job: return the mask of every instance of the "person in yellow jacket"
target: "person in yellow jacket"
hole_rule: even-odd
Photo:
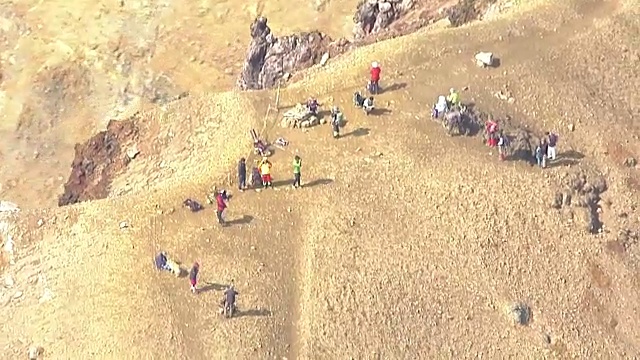
[[[262,160],[259,165],[260,172],[262,180],[263,186],[265,188],[272,186],[272,180],[271,173],[270,173],[272,165],[265,156],[264,158],[263,156]]]
[[[451,88],[450,91],[449,95],[447,97],[447,102],[449,103],[449,107],[456,106],[458,106],[460,103],[460,96],[458,92],[453,88]]]

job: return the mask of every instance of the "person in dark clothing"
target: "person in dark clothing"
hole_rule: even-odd
[[[238,164],[238,185],[239,191],[244,191],[245,188],[246,190],[246,177],[247,173],[246,166],[246,160],[245,158],[241,158]]]
[[[170,271],[170,269],[167,264],[167,257],[165,253],[161,252],[155,256],[155,264],[157,269],[160,270],[165,270]]]
[[[231,309],[232,313],[236,311],[236,296],[239,295],[239,294],[231,284],[225,291],[224,294],[222,302],[221,300],[221,305],[223,309],[223,313],[225,308],[227,308],[227,307]]]
[[[340,135],[340,125],[342,124],[343,120],[343,116],[341,112],[337,106],[334,106],[331,112],[331,122],[333,133],[333,137],[337,139]]]
[[[191,290],[193,294],[197,293],[197,279],[199,271],[199,266],[198,262],[195,262],[192,267],[189,273],[189,278],[191,286]]]
[[[218,221],[221,225],[225,226],[226,224],[223,218],[223,213],[227,207],[227,199],[226,192],[222,191],[221,192],[217,194],[216,198],[217,210],[217,217]]]
[[[558,140],[558,135],[554,133],[547,132],[545,135],[546,135],[548,144],[547,151],[547,155],[548,159],[552,161],[556,159],[557,153],[556,148]]]

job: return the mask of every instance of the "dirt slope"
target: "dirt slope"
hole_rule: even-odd
[[[111,186],[115,198],[63,208],[22,212],[8,230],[16,240],[15,264],[4,267],[15,283],[1,292],[0,310],[4,319],[0,346],[2,358],[18,358],[31,343],[44,346],[47,358],[228,358],[291,358],[314,359],[357,358],[635,358],[640,352],[634,315],[638,310],[638,245],[618,242],[619,229],[640,230],[637,210],[638,169],[622,166],[623,159],[640,154],[637,138],[638,60],[635,17],[624,2],[578,1],[553,3],[490,23],[429,34],[423,33],[364,48],[325,68],[309,71],[306,80],[280,93],[283,106],[317,95],[322,103],[343,105],[348,122],[343,140],[331,140],[328,127],[306,131],[277,129],[278,118],[272,116],[266,129],[270,139],[284,135],[292,144],[273,156],[275,181],[288,179],[293,152],[304,158],[303,179],[310,186],[295,191],[284,185],[268,191],[234,194],[228,215],[234,226],[218,229],[211,208],[194,215],[179,205],[186,196],[201,200],[213,184],[225,186],[238,157],[248,154],[247,130],[259,126],[274,93],[197,95],[142,114],[140,154]],[[470,88],[462,95],[484,111],[510,116],[539,133],[552,128],[561,134],[561,156],[569,150],[585,154],[582,159],[543,171],[518,162],[502,162],[476,138],[448,138],[427,115],[431,101],[450,86]],[[595,236],[586,233],[583,208],[551,209],[550,204],[566,178],[577,172],[605,176],[610,186],[601,203],[605,233]],[[383,62],[384,85],[398,89],[378,96],[377,103],[389,111],[369,118],[349,106],[352,92],[361,87],[371,58]],[[152,271],[151,258],[160,247],[185,262],[199,261],[210,290],[196,297],[189,293],[187,281]],[[238,288],[244,316],[224,322],[215,312],[219,286],[233,281]],[[534,315],[529,327],[515,325],[507,307],[518,300],[530,304]],[[502,59],[500,69],[479,69],[470,61],[475,51],[492,50]],[[492,95],[508,83],[516,103],[501,102]],[[54,298],[39,301],[49,288]]]

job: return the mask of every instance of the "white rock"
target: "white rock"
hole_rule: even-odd
[[[43,219],[39,219],[37,223],[38,227],[40,227],[44,225],[44,221]]]
[[[128,227],[130,225],[125,221],[123,221],[119,223],[120,230],[121,229],[123,229]]]
[[[574,131],[575,129],[575,125],[573,124],[569,124],[568,127],[569,131]]]
[[[18,299],[22,297],[23,296],[23,292],[21,291],[17,291],[15,294],[14,292],[13,299]]]
[[[31,360],[37,360],[38,357],[44,353],[44,349],[42,347],[38,346],[30,346],[28,350],[28,359]]]
[[[47,288],[45,288],[42,296],[40,297],[39,302],[39,303],[43,303],[48,301],[52,299],[53,298],[53,294],[51,290]]]
[[[487,52],[480,52],[475,55],[476,64],[477,62],[478,66],[492,66],[494,61],[493,57],[493,53]]]
[[[14,286],[15,282],[11,275],[10,274],[6,274],[5,276],[4,283],[5,287],[10,288]]]
[[[129,148],[126,152],[127,156],[131,159],[134,159],[139,153],[140,152],[137,147],[137,144],[135,144]]]
[[[11,202],[5,201],[0,201],[0,212],[17,212],[20,210],[16,204]]]
[[[320,61],[320,65],[323,66],[328,62],[329,58],[329,53],[324,53]]]

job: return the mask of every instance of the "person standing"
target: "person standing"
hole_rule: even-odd
[[[333,133],[333,137],[337,139],[340,135],[340,126],[343,120],[342,114],[337,106],[332,107],[331,116],[331,122]]]
[[[189,273],[189,278],[191,286],[191,290],[194,294],[198,292],[197,285],[197,279],[199,271],[199,266],[198,262],[194,262],[194,263]]]
[[[547,132],[546,134],[548,146],[547,149],[547,155],[548,159],[552,161],[556,159],[557,151],[556,153],[556,148],[558,140],[558,135],[552,132]]]
[[[243,158],[241,158],[238,164],[238,187],[241,192],[245,190],[246,188],[246,176],[247,172],[246,167],[246,160],[243,156]]]
[[[378,62],[373,61],[371,65],[370,73],[370,77],[369,90],[372,94],[378,94],[379,92],[379,83],[381,74],[381,70],[379,65]]]
[[[216,212],[218,223],[224,226],[226,225],[226,224],[223,218],[223,213],[226,209],[228,207],[226,193],[222,191],[216,195],[217,212]]]
[[[454,89],[456,88],[451,88],[447,97],[447,101],[448,101],[450,107],[457,106],[461,105],[460,104],[460,94]]]
[[[503,132],[501,131],[500,130],[498,137],[498,141],[497,145],[498,147],[499,159],[503,162],[506,158],[506,153],[507,139]]]
[[[301,187],[301,166],[302,166],[301,162],[301,158],[297,155],[294,157],[293,164],[293,171],[294,177],[293,188],[297,188]]]
[[[263,187],[266,188],[270,186],[272,186],[272,178],[270,173],[272,165],[268,160],[266,157],[263,157],[259,167],[260,168],[260,172],[262,179]]]

